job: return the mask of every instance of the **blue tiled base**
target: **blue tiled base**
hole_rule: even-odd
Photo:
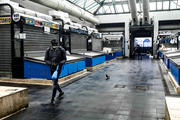
[[[116,57],[115,53],[108,53],[110,54],[106,54],[106,61],[108,61],[116,58]]]
[[[86,67],[92,67],[99,64],[104,63],[106,59],[105,56],[100,56],[98,57],[90,58],[86,58]]]
[[[26,60],[24,62],[24,78],[34,78],[47,79],[51,79],[50,68],[48,65],[43,64],[30,61]],[[85,62],[83,59],[82,61],[78,61],[73,63],[69,63],[64,65],[61,72],[60,77],[64,77],[77,72],[84,70],[86,66],[85,67]]]
[[[163,61],[167,68],[169,69],[170,68],[169,65],[169,59],[168,58],[164,58]]]
[[[170,61],[169,64],[169,68],[171,73],[175,79],[179,86],[180,84],[180,71],[178,67],[173,63]]]
[[[163,56],[161,51],[159,51],[158,54],[158,55],[161,59]]]
[[[117,51],[116,53],[115,51],[115,56],[117,57],[121,57],[122,56],[122,52],[121,51]]]

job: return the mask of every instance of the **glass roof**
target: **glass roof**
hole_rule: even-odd
[[[108,14],[112,14],[129,13],[130,11],[128,1],[129,0],[66,0],[74,4],[79,7],[80,7],[89,12],[95,15]],[[150,2],[150,11],[156,11],[171,10],[180,9],[180,0],[149,0]],[[142,12],[142,0],[136,0],[137,2],[136,7],[137,5],[137,10],[138,12]]]

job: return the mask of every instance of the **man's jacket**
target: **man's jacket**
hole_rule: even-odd
[[[66,53],[65,49],[59,46],[55,47],[57,48],[49,47],[46,51],[45,56],[45,60],[46,64],[51,65],[55,65],[64,64],[66,62],[67,58],[66,57]]]

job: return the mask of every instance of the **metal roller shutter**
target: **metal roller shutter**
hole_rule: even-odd
[[[26,39],[24,41],[24,49],[25,53],[27,51],[45,51],[50,45],[50,41],[53,39],[57,39],[57,41],[59,37],[58,34],[46,34],[43,32],[43,28],[36,27],[28,25],[24,25],[23,31],[24,31],[25,34],[26,32]],[[57,30],[56,31],[57,33]]]
[[[11,26],[9,25],[0,25],[0,77],[10,77],[12,76],[11,61],[11,34],[10,29],[11,31]]]
[[[72,52],[83,51],[87,51],[87,40],[86,42],[87,38],[87,35],[83,35],[75,33],[71,33],[71,52],[74,53]]]
[[[102,40],[100,39],[92,38],[92,51],[101,51],[102,49]]]
[[[103,47],[108,47],[114,49],[112,50],[122,51],[122,41],[120,40],[110,40],[108,41],[104,41],[103,43]]]

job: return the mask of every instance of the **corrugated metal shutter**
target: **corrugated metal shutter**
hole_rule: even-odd
[[[83,51],[87,51],[87,43],[86,38],[87,40],[87,35],[83,35],[75,33],[71,33],[71,52],[74,53],[72,52]]]
[[[107,47],[111,48],[116,51],[117,50],[118,51],[122,51],[122,41],[120,40],[111,40],[107,41],[104,41],[103,43],[103,47]]]
[[[101,51],[102,49],[102,40],[100,39],[92,38],[92,51]]]
[[[11,26],[9,25],[0,25],[0,76],[3,77],[10,77],[12,76],[11,61],[11,34],[10,29],[11,31]]]
[[[58,34],[47,34],[43,32],[43,28],[36,27],[28,25],[24,25],[23,31],[24,31],[25,34],[26,32],[26,39],[24,41],[24,50],[25,52],[30,51],[44,51],[51,45],[50,42],[53,39],[59,40],[57,39],[59,38]],[[56,31],[57,33],[57,30]]]

